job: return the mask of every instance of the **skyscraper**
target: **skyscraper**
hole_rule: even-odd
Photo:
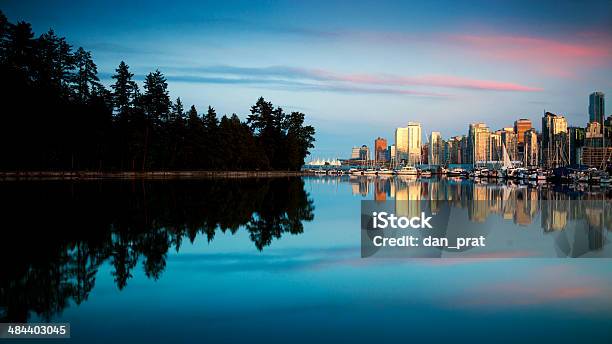
[[[605,113],[605,109],[604,92],[593,92],[589,97],[589,122],[596,122],[600,123],[603,127],[604,123]]]
[[[530,129],[524,133],[524,166],[529,167],[538,166],[539,161],[538,150],[538,142],[537,133],[534,129]]]
[[[407,163],[410,165],[414,165],[420,163],[421,159],[422,132],[420,123],[414,122],[408,122],[407,131],[408,129],[408,142],[407,146],[408,152],[408,159]]]
[[[517,135],[512,128],[503,128],[501,135],[502,143],[505,147],[509,157],[511,161],[518,161],[518,139]]]
[[[503,156],[502,155],[503,151],[502,146],[502,132],[503,131],[500,130],[490,133],[489,141],[490,149],[489,147],[490,155],[490,160],[497,161],[503,160]]]
[[[547,111],[542,119],[542,162],[547,167],[556,167],[565,165],[569,163],[568,149],[567,122],[563,116],[554,114]]]
[[[400,128],[402,127],[396,129],[395,134],[395,155],[397,163],[404,162],[408,160],[408,128]]]
[[[374,159],[376,163],[386,162],[387,160],[386,152],[387,146],[387,140],[383,138],[379,137],[374,141]]]
[[[429,153],[428,164],[433,165],[440,165],[444,163],[443,159],[444,153],[444,145],[441,136],[440,132],[435,132],[435,131],[431,133],[429,140]]]
[[[351,159],[359,159],[360,147],[352,147],[351,155]]]
[[[366,161],[370,159],[370,154],[369,149],[366,145],[362,145],[359,151],[359,160],[363,160]]]
[[[482,123],[472,123],[469,127],[468,139],[471,156],[470,162],[474,164],[487,162],[490,158],[490,131],[486,124]]]
[[[518,142],[517,142],[520,146],[524,141],[524,133],[532,128],[532,124],[531,120],[523,118],[514,122],[514,130],[517,135]]]
[[[404,162],[410,165],[413,165],[419,163],[421,159],[421,140],[422,135],[420,123],[414,122],[408,122],[407,127],[401,128],[397,128],[395,134],[395,141],[397,162]]]

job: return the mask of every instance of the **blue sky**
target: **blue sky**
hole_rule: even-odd
[[[596,90],[612,95],[612,1],[567,2],[431,1],[418,4],[388,1],[215,1],[145,1],[141,2],[2,1],[0,7],[11,21],[24,20],[31,22],[37,35],[52,27],[73,44],[92,51],[102,78],[107,81],[121,60],[125,60],[139,78],[158,67],[168,77],[172,98],[180,96],[186,105],[195,104],[201,112],[210,104],[221,114],[238,113],[242,118],[260,95],[290,111],[302,111],[317,129],[315,157],[347,157],[352,145],[371,144],[378,135],[392,140],[394,128],[412,120],[422,122],[424,132],[441,131],[444,137],[466,133],[469,122],[484,121],[494,129],[511,125],[516,118],[531,118],[539,130],[543,109],[565,115],[571,124],[584,126],[587,120],[588,94]]]

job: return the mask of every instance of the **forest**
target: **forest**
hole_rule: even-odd
[[[235,114],[219,116],[211,105],[203,112],[192,105],[186,108],[180,98],[171,99],[166,78],[161,71],[156,70],[146,75],[140,87],[125,61],[119,63],[108,86],[101,82],[91,52],[81,47],[74,49],[64,37],[58,36],[52,29],[36,37],[28,22],[11,23],[0,10],[0,100],[3,104],[0,119],[0,171],[162,171],[185,170],[299,170],[314,144],[315,128],[305,124],[305,114],[298,112],[289,113],[260,97],[250,109],[244,121]]]

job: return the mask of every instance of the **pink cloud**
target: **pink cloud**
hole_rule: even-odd
[[[472,53],[486,59],[529,66],[536,71],[541,71],[547,74],[562,77],[574,76],[580,68],[594,68],[607,65],[612,57],[612,37],[606,34],[593,33],[581,34],[576,38],[569,38],[565,40],[561,40],[537,37],[492,34],[476,35],[463,34],[450,36],[449,40]]]
[[[359,84],[384,85],[387,86],[424,86],[448,88],[453,88],[483,90],[504,91],[533,92],[543,91],[541,87],[533,87],[510,82],[486,80],[475,79],[446,75],[433,75],[410,77],[406,76],[363,74],[340,74],[322,70],[315,70],[311,72],[318,78],[330,81],[335,81]]]

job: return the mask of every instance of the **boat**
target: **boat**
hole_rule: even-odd
[[[547,173],[544,171],[540,169],[537,169],[529,172],[528,179],[531,181],[546,181],[547,179]]]
[[[354,175],[362,175],[363,173],[364,172],[358,169],[352,168],[350,169],[349,170],[349,174]]]
[[[432,172],[428,170],[423,170],[419,171],[420,176],[423,177],[430,177],[432,176]]]
[[[390,175],[394,174],[394,171],[386,168],[380,168],[382,169],[378,170],[378,175]]]
[[[418,175],[418,171],[415,167],[411,166],[405,166],[400,169],[395,171],[396,174],[399,175],[414,175],[414,176]]]
[[[447,175],[450,176],[461,176],[465,174],[466,172],[464,169],[460,168],[454,168],[449,170],[448,169]]]

